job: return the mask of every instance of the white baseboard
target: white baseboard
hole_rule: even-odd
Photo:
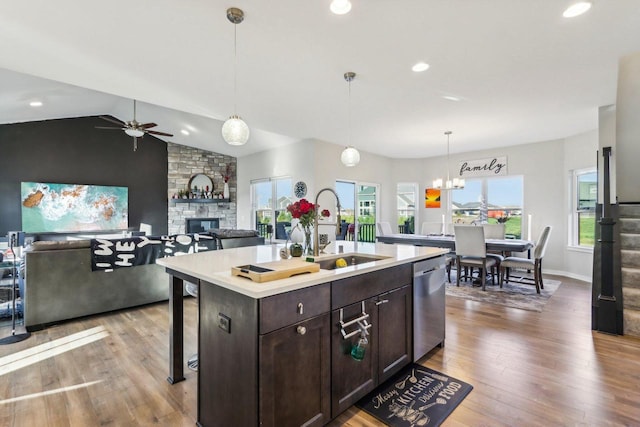
[[[590,284],[592,283],[592,276],[586,276],[564,271],[544,269],[543,272],[545,274],[549,274],[562,276],[582,281],[587,282]]]

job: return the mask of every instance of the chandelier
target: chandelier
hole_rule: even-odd
[[[435,179],[433,182],[433,188],[449,190],[454,189],[463,189],[465,185],[465,180],[462,178],[455,178],[452,180],[450,179],[449,170],[449,158],[450,154],[449,152],[450,136],[452,133],[452,131],[447,131],[443,133],[447,136],[447,177],[444,183],[442,178]]]

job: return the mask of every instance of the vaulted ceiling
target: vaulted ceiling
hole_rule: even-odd
[[[126,121],[132,118],[132,98],[138,99],[138,121],[158,122],[157,129],[175,134],[171,141],[236,156],[314,138],[394,158],[423,157],[445,154],[444,130],[452,130],[451,152],[459,152],[561,138],[597,128],[597,107],[615,103],[618,59],[622,56],[640,51],[640,6],[637,0],[594,1],[590,12],[570,20],[561,16],[569,1],[560,0],[515,1],[511,0],[354,0],[350,14],[339,16],[329,12],[329,0],[218,1],[154,0],[95,2],[24,0],[0,5],[0,123],[79,116],[109,114]],[[245,147],[229,147],[220,136],[220,123],[234,112],[234,104],[253,132]],[[237,95],[234,99],[234,26],[225,18],[228,6],[243,8],[246,20],[237,26]],[[350,97],[343,73],[356,71]],[[411,72],[411,66],[421,60],[431,67],[422,73]],[[41,99],[43,107],[28,107],[29,100]]]

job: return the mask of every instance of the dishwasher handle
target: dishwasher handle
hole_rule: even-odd
[[[442,266],[438,265],[429,269],[417,271],[414,272],[414,278],[420,277],[438,270],[442,268]]]

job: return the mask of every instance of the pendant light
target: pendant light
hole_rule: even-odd
[[[247,125],[237,113],[237,28],[237,24],[243,22],[244,18],[244,13],[241,9],[232,7],[228,9],[226,14],[229,21],[234,24],[234,114],[225,121],[222,127],[222,135],[224,140],[231,145],[244,145],[248,140],[250,135],[250,131]]]
[[[341,156],[341,160],[344,165],[348,167],[352,167],[357,165],[360,160],[360,155],[358,151],[354,146],[348,145],[342,152]],[[348,109],[348,144],[350,143],[350,133],[351,111],[350,101],[351,97],[351,82],[355,77],[357,73],[351,72],[347,72],[344,74],[344,78],[348,83],[348,92],[349,96]]]
[[[447,136],[447,177],[443,188],[443,179],[439,178],[433,181],[433,188],[449,190],[454,189],[463,189],[465,185],[465,180],[462,178],[455,178],[451,181],[449,174],[449,152],[450,136],[452,133],[452,131],[447,131],[443,133]]]

